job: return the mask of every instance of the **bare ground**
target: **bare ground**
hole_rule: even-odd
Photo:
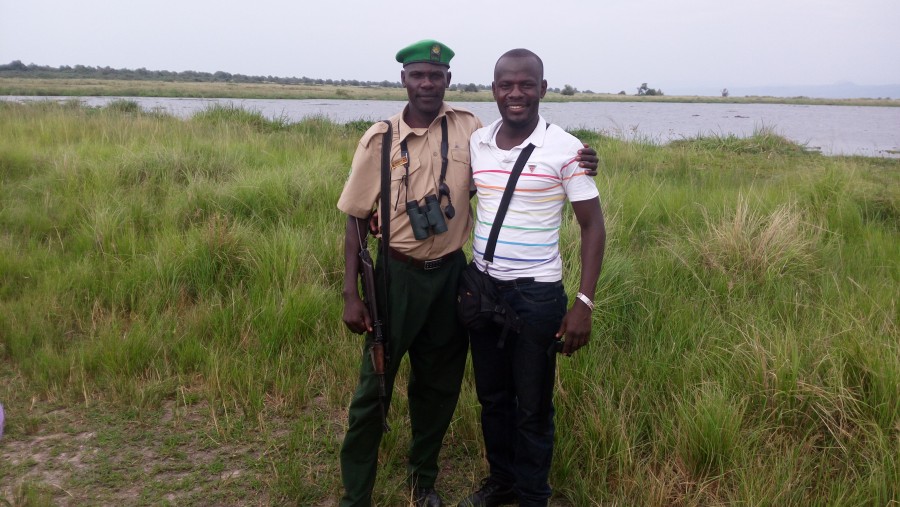
[[[0,443],[0,498],[12,504],[93,505],[134,505],[168,503],[182,505],[268,505],[272,504],[264,466],[264,450],[250,442],[231,442],[218,436],[207,427],[209,407],[203,402],[181,411],[179,423],[173,424],[174,402],[165,403],[157,421],[132,421],[106,417],[96,409],[54,407],[35,400],[22,415],[7,406],[7,432]]]
[[[299,505],[335,507],[340,484],[336,452],[342,436],[346,413],[318,397],[292,417],[273,409],[260,417],[264,424],[249,424],[237,414],[211,407],[207,401],[183,396],[176,400],[164,400],[152,409],[126,409],[93,404],[69,403],[29,397],[21,379],[0,374],[6,386],[0,388],[6,410],[6,431],[0,442],[0,505],[25,506],[51,505],[66,506],[95,505],[193,505],[208,506]],[[477,457],[480,451],[465,446],[449,435],[443,458],[439,489],[452,505],[471,491],[484,473],[484,464]],[[381,498],[404,499],[403,463],[381,463],[387,483],[396,489]],[[399,416],[392,424],[400,435],[406,435],[405,418]],[[554,499],[551,505],[561,507],[572,505],[563,499]]]

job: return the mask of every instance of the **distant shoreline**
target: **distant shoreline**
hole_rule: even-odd
[[[405,89],[392,87],[258,83],[178,82],[169,81],[53,78],[15,78],[0,77],[0,95],[45,96],[65,96],[78,97],[89,96],[225,98],[248,99],[332,99],[355,100],[407,100]],[[835,99],[800,97],[780,97],[758,96],[735,97],[693,96],[645,96],[579,92],[573,95],[565,95],[555,92],[548,92],[544,100],[551,102],[659,102],[664,103],[779,104],[900,107],[900,99]],[[445,97],[448,102],[489,102],[493,100],[490,91],[465,92],[456,90],[447,92]]]

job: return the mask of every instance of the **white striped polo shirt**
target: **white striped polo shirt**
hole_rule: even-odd
[[[554,282],[562,279],[562,261],[559,251],[559,234],[565,200],[574,202],[596,198],[599,194],[595,182],[578,166],[577,153],[583,146],[579,140],[556,125],[548,126],[541,116],[537,128],[522,144],[510,150],[501,150],[496,143],[496,134],[502,122],[502,118],[472,133],[470,148],[474,183],[477,190],[477,213],[473,244],[474,259],[480,270],[485,271],[483,256],[488,237],[505,188],[516,160],[524,147],[533,142],[535,147],[520,176],[500,232],[493,260],[488,269],[489,275],[502,280],[510,280],[521,277],[533,277],[540,282]]]

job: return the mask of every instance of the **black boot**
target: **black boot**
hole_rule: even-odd
[[[489,477],[482,480],[481,487],[459,503],[457,507],[492,507],[513,504],[518,500],[512,486],[513,485],[503,485]]]
[[[413,492],[415,499],[415,507],[442,507],[445,505],[441,497],[434,488],[415,488]]]

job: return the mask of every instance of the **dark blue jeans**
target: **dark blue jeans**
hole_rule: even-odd
[[[522,505],[546,505],[552,492],[548,479],[553,450],[554,428],[553,386],[555,377],[556,355],[553,347],[556,333],[567,310],[567,299],[562,282],[545,282],[521,281],[497,283],[501,294],[524,321],[522,332],[508,335],[502,348],[498,348],[501,328],[492,328],[470,332],[471,351],[478,398],[482,408],[481,421],[491,478],[500,483],[514,486]]]

